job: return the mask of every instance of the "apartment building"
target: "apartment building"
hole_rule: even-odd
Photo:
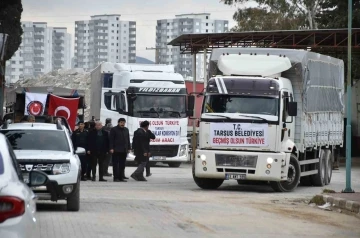
[[[132,21],[120,21],[120,15],[116,14],[112,15],[99,15],[91,16],[91,19],[86,21],[75,21],[75,48],[74,67],[79,68],[83,68],[86,70],[91,70],[93,69],[102,62],[131,63],[136,63],[136,22]]]
[[[171,64],[175,65],[175,71],[186,77],[192,76],[192,70],[193,60],[191,54],[180,54],[180,48],[167,45],[170,41],[183,34],[196,33],[220,33],[228,31],[228,20],[216,20],[211,18],[209,13],[200,13],[198,14],[185,14],[177,15],[172,19],[166,19],[158,20],[156,28],[156,63],[165,64]],[[204,79],[204,55],[198,54],[196,62],[196,79]]]
[[[45,74],[55,69],[71,69],[71,35],[67,33],[67,29],[65,28],[48,27],[46,22],[22,22],[23,31],[22,42],[18,50],[11,59],[6,62],[6,71],[5,78],[7,83],[14,83],[21,79],[35,77],[42,74]]]

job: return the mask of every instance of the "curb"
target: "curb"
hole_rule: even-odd
[[[353,201],[344,199],[342,198],[335,197],[328,195],[323,195],[321,194],[317,196],[323,197],[322,198],[325,203],[329,203],[333,206],[352,212],[358,215],[359,217],[360,213],[360,203],[358,202]]]

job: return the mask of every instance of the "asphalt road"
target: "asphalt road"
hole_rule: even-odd
[[[114,183],[110,180],[106,183],[88,181],[81,184],[81,210],[77,212],[67,212],[64,205],[51,203],[39,203],[38,208],[39,231],[42,238],[55,237],[77,238],[148,237],[278,237],[360,237],[360,219],[353,216],[333,211],[325,211],[311,207],[305,203],[314,195],[321,192],[323,188],[311,187],[299,187],[293,193],[275,193],[267,186],[261,186],[237,185],[237,181],[227,181],[217,191],[205,191],[198,188],[192,180],[190,165],[183,165],[179,168],[170,168],[164,165],[152,169],[153,176],[149,178],[147,182],[138,182],[131,180],[127,183]],[[332,183],[327,187],[339,191],[345,187],[345,173],[343,167],[338,171],[334,171]],[[360,192],[360,168],[354,168],[353,173],[353,189]],[[134,171],[135,167],[129,167],[126,171],[127,175]]]

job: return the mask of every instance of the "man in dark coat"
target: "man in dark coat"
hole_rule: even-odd
[[[72,135],[72,141],[74,148],[75,152],[76,151],[78,147],[84,148],[87,152],[88,135],[88,131],[85,129],[85,125],[83,121],[79,121],[78,125],[78,129],[74,131],[74,132]],[[85,176],[89,162],[88,160],[88,156],[85,154],[83,155],[79,155],[79,158],[81,162],[81,179],[82,181],[86,181],[87,180]]]
[[[105,158],[107,153],[109,153],[109,136],[107,132],[102,128],[102,124],[99,120],[95,124],[95,130],[93,130],[89,132],[88,141],[87,152],[89,156],[90,154],[91,159],[92,177],[92,181],[95,181],[97,164],[99,164],[99,181],[105,182],[108,181],[104,179],[103,176],[104,169],[103,168]]]
[[[146,177],[149,177],[153,174],[150,171],[150,165],[149,158],[151,155],[151,150],[150,150],[148,155],[147,158],[146,173]],[[156,138],[154,134],[149,130],[147,130],[148,138],[150,144],[151,139],[155,140],[154,139]]]
[[[114,176],[114,182],[126,182],[127,177],[125,175],[125,165],[127,156],[131,149],[129,130],[125,126],[126,121],[123,117],[118,120],[118,125],[112,128],[110,132],[110,153],[112,153],[112,161]]]
[[[150,154],[150,140],[148,130],[149,132],[149,123],[148,121],[144,121],[140,124],[140,128],[138,129],[134,132],[133,143],[133,147],[134,153],[136,157],[135,159],[138,163],[139,164],[137,169],[136,170],[131,176],[134,180],[141,181],[148,181],[143,177],[144,169],[147,164]]]
[[[106,155],[106,158],[104,162],[104,176],[112,176],[112,174],[108,172],[109,166],[112,159],[112,154],[110,153]],[[111,122],[111,118],[107,118],[105,122],[104,130],[108,132],[110,136],[110,132],[113,127]],[[110,141],[110,138],[109,139]]]

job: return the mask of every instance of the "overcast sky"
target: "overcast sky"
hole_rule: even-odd
[[[23,8],[22,21],[37,21],[48,22],[48,26],[59,27],[66,27],[74,39],[74,28],[76,20],[89,20],[91,15],[104,14],[121,14],[120,20],[131,20],[137,22],[137,56],[141,56],[154,61],[155,53],[153,50],[146,50],[146,47],[155,47],[155,40],[156,20],[160,19],[173,18],[176,14],[193,13],[202,13],[204,12],[211,13],[211,18],[218,19],[229,20],[229,26],[232,27],[236,23],[232,20],[232,16],[236,9],[234,6],[226,6],[218,0],[125,0],[55,0],[23,0]]]

